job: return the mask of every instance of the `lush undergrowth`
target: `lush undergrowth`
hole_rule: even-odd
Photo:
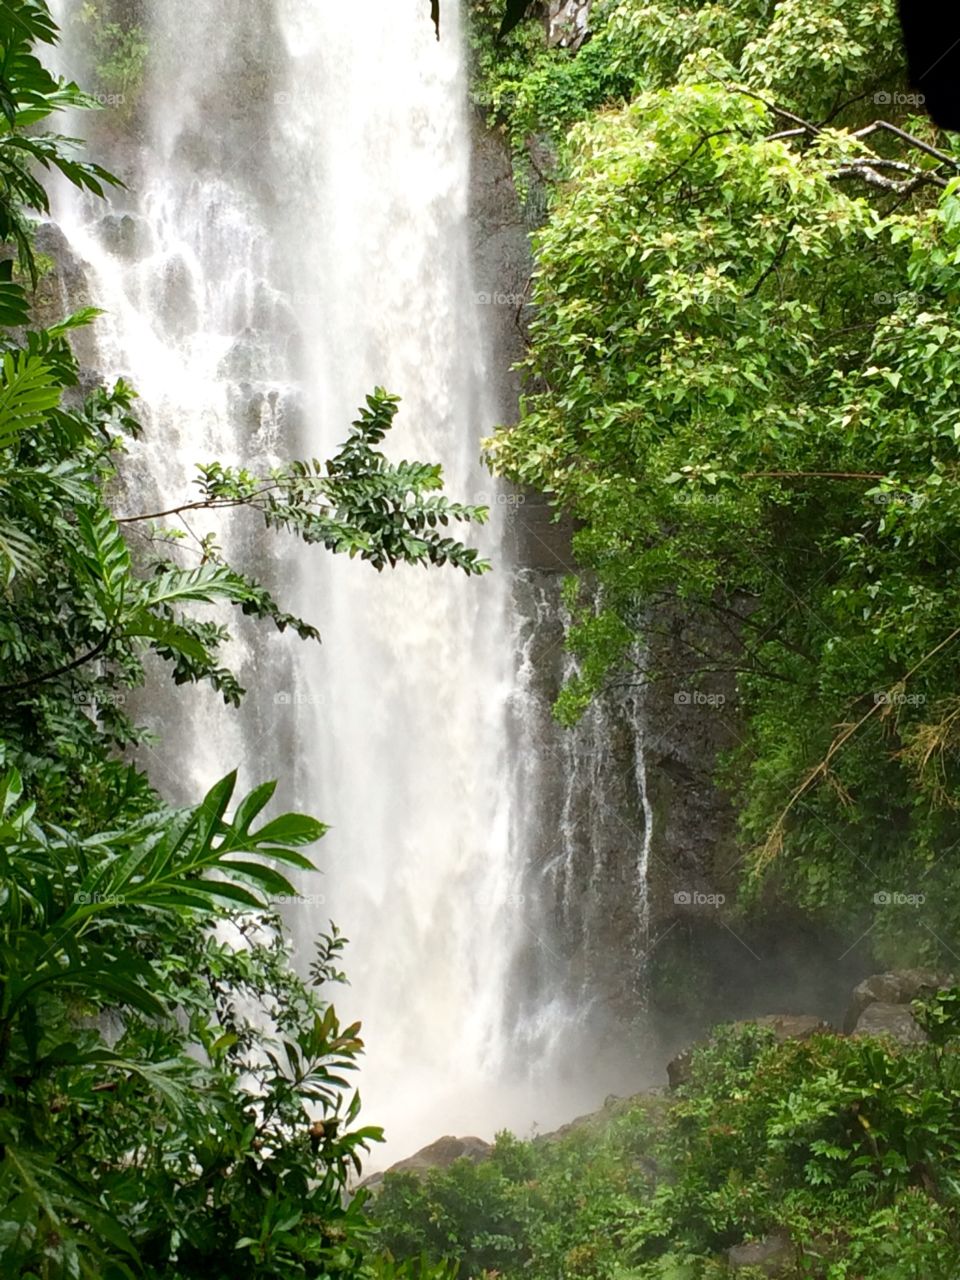
[[[558,716],[570,722],[611,685],[660,683],[665,703],[721,687],[727,704],[703,701],[688,719],[736,717],[735,750],[721,779],[733,795],[748,895],[774,882],[784,900],[832,922],[853,940],[867,929],[885,963],[946,959],[960,910],[952,852],[960,835],[960,632],[957,628],[960,420],[957,323],[960,165],[956,136],[938,131],[909,85],[894,0],[691,0],[605,0],[591,9],[591,38],[579,50],[528,48],[532,27],[512,37],[499,63],[488,6],[474,4],[475,80],[510,142],[521,187],[535,184],[545,216],[533,238],[535,263],[520,417],[489,441],[491,463],[505,476],[544,493],[575,526],[574,551],[583,574],[569,583],[570,643],[579,667],[558,701]],[[890,890],[915,897],[923,880],[923,928],[888,908]]]
[[[942,992],[921,1014],[932,1034],[930,1044],[906,1050],[884,1041],[827,1035],[777,1045],[770,1030],[750,1025],[724,1028],[694,1056],[690,1079],[672,1100],[653,1095],[615,1104],[561,1136],[522,1141],[501,1133],[489,1160],[475,1165],[465,1160],[423,1176],[408,1172],[388,1174],[373,1210],[379,1244],[396,1257],[459,1262],[461,1276],[500,1275],[518,1280],[612,1280],[629,1277],[691,1280],[729,1274],[728,1250],[747,1241],[788,1235],[778,1274],[838,1280],[955,1280],[960,1261],[960,991]]]

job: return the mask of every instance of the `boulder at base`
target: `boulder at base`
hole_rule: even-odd
[[[742,1269],[752,1268],[769,1277],[785,1276],[794,1274],[795,1258],[794,1248],[789,1236],[785,1233],[777,1232],[765,1237],[760,1241],[747,1243],[730,1248],[727,1257],[730,1269],[735,1272]]]
[[[420,1172],[438,1168],[448,1168],[456,1159],[466,1158],[475,1163],[484,1159],[490,1154],[491,1144],[476,1136],[456,1137],[448,1135],[440,1138],[409,1157],[391,1166],[387,1172],[408,1171]]]
[[[865,1010],[871,1005],[878,1002],[890,1005],[908,1005],[911,1001],[944,987],[952,986],[956,980],[951,975],[939,974],[933,970],[917,968],[886,972],[872,975],[864,980],[854,989],[844,1021],[844,1030],[849,1034],[855,1030]]]
[[[852,1033],[854,1037],[883,1036],[902,1046],[911,1046],[927,1042],[928,1036],[915,1019],[910,1005],[884,1002],[874,1002],[868,1006],[860,1016]]]

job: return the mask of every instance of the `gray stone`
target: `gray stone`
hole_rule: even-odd
[[[151,286],[154,297],[155,310],[167,332],[174,337],[181,338],[194,331],[199,323],[199,306],[197,296],[197,285],[190,267],[181,255],[175,254],[156,268]]]
[[[143,218],[127,213],[110,213],[101,218],[97,226],[97,233],[101,242],[108,251],[127,260],[134,260],[148,255],[153,249],[153,236],[149,225]]]
[[[493,1146],[477,1136],[458,1137],[446,1135],[406,1158],[393,1164],[384,1171],[377,1171],[362,1181],[358,1186],[376,1195],[381,1191],[386,1173],[407,1172],[422,1176],[434,1169],[445,1169],[462,1157],[476,1164],[487,1159]]]
[[[781,1277],[794,1274],[795,1252],[791,1241],[787,1233],[775,1232],[758,1241],[746,1243],[730,1248],[727,1255],[730,1268],[734,1271],[747,1268],[756,1268],[768,1277]]]
[[[893,1005],[904,1005],[928,992],[932,992],[941,987],[953,985],[954,979],[952,975],[940,974],[933,970],[918,968],[893,971],[872,975],[858,984],[853,993],[844,1021],[844,1030],[851,1033],[857,1025],[864,1011],[872,1004],[878,1002]]]
[[[751,1020],[754,1024],[771,1029],[774,1033],[777,1043],[783,1043],[790,1040],[805,1040],[814,1035],[832,1031],[830,1024],[818,1017],[811,1015],[774,1014],[761,1016]],[[737,1023],[738,1027],[748,1023]]]
[[[674,1090],[688,1083],[691,1075],[691,1066],[694,1053],[697,1046],[688,1046],[668,1062],[667,1069],[669,1089]]]
[[[585,1131],[602,1132],[617,1116],[640,1109],[646,1111],[651,1123],[651,1128],[658,1126],[665,1118],[670,1104],[668,1099],[662,1092],[655,1090],[647,1090],[622,1098],[612,1094],[607,1096],[601,1109],[579,1116],[556,1129],[536,1136],[533,1140],[537,1145],[549,1145],[565,1138],[574,1132]],[[655,1168],[655,1162],[642,1155],[638,1162],[645,1167]]]
[[[858,1020],[853,1033],[854,1037],[877,1036],[884,1036],[901,1045],[908,1046],[926,1043],[928,1038],[925,1032],[915,1019],[910,1005],[875,1001],[866,1008]]]
[[[409,1171],[416,1173],[424,1173],[432,1169],[443,1169],[449,1167],[456,1159],[465,1158],[475,1164],[487,1158],[491,1149],[491,1144],[476,1136],[458,1137],[447,1135],[421,1149],[413,1155],[390,1166],[387,1172]]]
[[[547,43],[552,47],[558,46],[575,50],[583,43],[588,33],[588,26],[591,4],[591,0],[550,0],[547,18]]]
[[[34,245],[37,255],[51,260],[52,268],[43,272],[32,300],[32,322],[39,327],[48,327],[61,321],[69,315],[92,304],[86,265],[73,251],[63,232],[55,222],[41,223],[36,231]],[[73,330],[70,336],[70,343],[81,365],[88,371],[96,364],[97,354],[92,327]]]
[[[514,524],[517,558],[522,567],[546,574],[566,574],[575,572],[571,541],[573,533],[573,521],[567,516],[555,521],[553,511],[542,497],[531,491],[525,495],[522,504],[518,505]]]

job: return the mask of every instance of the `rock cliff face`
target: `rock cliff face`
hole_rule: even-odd
[[[540,494],[506,493],[518,572],[515,598],[526,683],[524,705],[517,708],[515,728],[530,800],[528,901],[530,936],[516,978],[532,1009],[547,997],[590,1014],[595,1029],[620,1039],[629,1031],[649,1041],[651,1030],[672,1046],[717,1019],[755,1016],[772,1007],[805,1008],[836,1021],[843,1014],[835,992],[858,981],[872,966],[869,950],[811,924],[787,903],[772,900],[763,906],[763,924],[744,924],[734,911],[740,858],[731,803],[715,783],[718,759],[742,738],[732,677],[717,676],[707,685],[694,680],[695,650],[717,627],[717,621],[662,606],[648,620],[646,667],[659,676],[646,687],[622,687],[589,713],[577,731],[562,730],[549,710],[572,666],[563,646],[562,577],[575,569],[569,521],[555,522]],[[477,119],[473,136],[472,222],[478,302],[485,310],[501,422],[517,418],[518,376],[510,367],[525,354],[530,269],[529,227],[514,190],[509,154],[500,136]],[[550,8],[551,22],[574,10],[581,20],[588,6],[556,4]]]
[[[515,603],[525,690],[515,720],[518,754],[524,762],[531,814],[527,825],[531,938],[517,971],[532,1005],[551,999],[579,1010],[589,1009],[616,1035],[648,1005],[648,953],[664,923],[676,914],[675,894],[710,892],[714,879],[712,862],[729,837],[729,812],[711,781],[717,751],[730,744],[729,713],[707,717],[674,701],[674,688],[642,692],[639,679],[592,709],[575,731],[562,729],[553,719],[550,708],[574,665],[563,644],[565,615],[559,591],[564,574],[576,572],[569,521],[555,521],[544,498],[533,492],[506,494],[516,565]],[[531,263],[528,226],[514,189],[509,154],[500,137],[478,121],[474,131],[472,224],[478,298],[486,310],[491,366],[502,423],[516,420],[519,385],[513,365],[524,356]],[[557,22],[570,6],[553,5],[551,15]]]
[[[552,718],[551,706],[572,667],[563,645],[564,617],[560,588],[564,574],[575,572],[569,522],[555,522],[544,499],[535,493],[506,491],[497,498],[506,505],[516,572],[514,599],[523,688],[515,709],[514,732],[529,801],[525,837],[528,843],[526,897],[529,937],[516,969],[521,1011],[528,1000],[529,1024],[536,1009],[552,1004],[579,1018],[586,1014],[593,1027],[622,1028],[644,1003],[642,950],[646,939],[646,877],[643,870],[650,830],[643,789],[639,691],[629,688],[590,712],[575,732],[561,729]],[[528,227],[514,191],[509,154],[501,139],[478,121],[474,132],[472,225],[478,298],[486,310],[491,365],[501,422],[515,421],[520,383],[510,367],[523,357],[529,311],[527,300],[531,264]]]
[[[591,4],[591,0],[551,0],[548,8],[547,21],[547,38],[550,45],[577,50],[587,37]]]

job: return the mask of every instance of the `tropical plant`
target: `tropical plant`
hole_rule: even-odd
[[[705,1280],[731,1274],[723,1255],[732,1245],[775,1235],[789,1238],[792,1258],[783,1273],[832,1280],[869,1276],[894,1280],[949,1279],[960,1261],[956,1216],[960,1185],[960,1082],[955,1035],[945,1035],[942,1045],[899,1049],[888,1041],[826,1035],[778,1045],[770,1028],[745,1024],[719,1029],[692,1056],[690,1077],[670,1102],[653,1094],[618,1102],[565,1133],[522,1142],[501,1133],[487,1162],[475,1167],[464,1161],[424,1175],[389,1173],[371,1209],[379,1244],[398,1256],[461,1260],[465,1273],[552,1280],[557,1277]],[[954,990],[937,993],[936,1008],[956,1002]]]
[[[253,826],[275,789],[265,784],[243,799],[227,819],[236,779],[227,776],[191,811],[165,809],[87,837],[38,823],[15,769],[2,783],[0,948],[0,1254],[7,1275],[178,1275],[202,1274],[230,1258],[232,1275],[307,1275],[307,1266],[350,1271],[357,1263],[362,1230],[359,1201],[347,1209],[340,1190],[378,1128],[351,1129],[360,1105],[345,1079],[362,1047],[356,1026],[340,1028],[334,1009],[291,973],[272,901],[297,892],[275,864],[311,869],[300,849],[324,833],[320,823],[294,814]],[[322,939],[318,980],[328,978],[341,938]],[[233,920],[240,942],[226,947],[210,930]],[[245,996],[251,1013],[239,1014],[235,1002]],[[103,1033],[113,1018],[115,1036]]]
[[[313,868],[302,849],[323,835],[322,823],[301,815],[264,816],[276,786],[266,782],[235,802],[236,775],[223,778],[197,806],[173,809],[123,754],[143,736],[125,703],[152,653],[180,685],[205,680],[235,703],[244,691],[218,655],[229,634],[225,621],[194,613],[196,605],[227,604],[312,640],[314,625],[285,611],[257,581],[225,560],[213,535],[200,540],[191,564],[160,513],[115,511],[118,467],[139,434],[132,389],[122,382],[84,394],[70,335],[96,313],[87,310],[45,329],[31,328],[27,282],[37,277],[30,219],[48,210],[35,165],[52,169],[97,195],[115,178],[76,156],[72,140],[37,129],[55,110],[94,104],[44,69],[35,49],[55,42],[57,30],[42,0],[11,0],[0,11],[0,239],[19,264],[22,280],[14,281],[12,256],[0,274],[0,1272],[13,1280],[217,1276],[268,1279],[354,1275],[365,1266],[364,1196],[345,1192],[378,1128],[357,1126],[360,1102],[349,1080],[362,1048],[358,1025],[342,1025],[327,996],[345,942],[334,928],[320,938],[308,981],[298,976],[277,909]],[[444,499],[439,467],[415,462],[390,463],[378,449],[396,411],[396,399],[379,389],[369,397],[345,443],[329,462],[289,462],[262,476],[213,462],[200,467],[198,508],[244,508],[267,526],[374,565],[452,565],[474,575],[486,567],[477,554],[446,534],[448,523],[483,519],[484,511]],[[384,1263],[377,1274],[405,1275]]]
[[[593,38],[577,56],[540,54],[525,74],[502,88],[516,147],[535,134],[554,154],[551,213],[535,239],[534,312],[520,423],[495,434],[488,451],[499,472],[542,491],[577,523],[574,547],[585,581],[567,585],[578,674],[559,698],[558,715],[570,722],[612,681],[662,681],[676,692],[723,674],[737,687],[741,746],[722,775],[734,792],[752,890],[776,866],[780,892],[858,933],[870,927],[881,952],[937,957],[959,911],[950,853],[958,838],[956,559],[956,268],[960,151],[923,118],[907,84],[893,0],[768,4],[737,0],[717,5],[621,0],[598,7]],[[887,907],[898,895],[924,907],[922,929]]]

